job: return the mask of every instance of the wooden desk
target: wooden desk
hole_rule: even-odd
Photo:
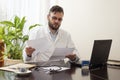
[[[88,71],[89,72],[85,74],[83,73],[81,68],[75,67],[70,67],[72,68],[68,70],[55,73],[50,73],[52,74],[47,73],[42,69],[38,70],[32,69],[32,73],[28,75],[21,76],[14,74],[16,73],[4,71],[0,71],[0,80],[120,80],[120,69],[118,69],[103,67],[104,68],[94,70]]]

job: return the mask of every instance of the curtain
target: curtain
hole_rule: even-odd
[[[56,5],[58,2],[58,0],[0,0],[0,5],[3,5],[1,6],[0,7],[0,13],[3,13],[1,14],[0,15],[0,21],[3,20],[7,19],[8,20],[15,18],[13,17],[17,15],[18,16],[21,18],[25,16],[27,21],[25,25],[26,27],[25,26],[23,33],[24,31],[24,34],[28,33],[27,30],[28,32],[28,27],[33,24],[37,24],[35,23],[45,25],[47,22],[47,16],[49,8],[53,5]]]
[[[0,21],[5,20],[6,20],[6,14],[7,16],[6,12],[6,8],[5,4],[6,6],[6,1],[4,0],[0,0]]]

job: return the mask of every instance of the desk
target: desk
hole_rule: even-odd
[[[44,72],[44,70],[42,69],[38,71],[37,71],[33,69],[32,68],[32,73],[28,75],[22,76],[16,75],[16,74],[12,72],[2,71],[0,69],[0,80],[120,80],[120,69],[116,69],[107,67],[104,67],[100,69],[90,70],[87,74],[83,74],[82,69],[78,67],[73,66],[72,68],[71,66],[71,69],[55,73],[51,73],[51,74]]]

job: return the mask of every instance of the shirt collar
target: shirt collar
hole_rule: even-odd
[[[53,34],[50,30],[48,25],[47,30],[50,34],[55,35],[57,35],[59,31],[59,29],[54,33],[56,34]]]

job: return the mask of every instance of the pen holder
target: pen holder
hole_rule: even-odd
[[[87,60],[83,60],[81,63],[81,65],[82,67],[87,66],[89,66],[89,61]]]
[[[89,74],[89,61],[87,60],[83,60],[81,64],[82,68],[82,75],[84,75],[84,76]]]

